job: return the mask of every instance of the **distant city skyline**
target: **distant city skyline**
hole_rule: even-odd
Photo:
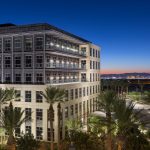
[[[74,34],[80,36],[101,46],[102,47],[101,54],[101,73],[115,73],[138,72],[150,72],[150,0],[112,0],[87,0],[78,0],[74,1],[66,0],[59,1],[39,0],[38,1],[32,0],[33,1],[27,0],[14,0],[12,1],[1,1],[0,18],[1,18],[0,23],[4,23],[9,22],[16,24],[25,24],[41,22],[46,22],[56,26]]]

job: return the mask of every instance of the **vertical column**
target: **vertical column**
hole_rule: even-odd
[[[33,71],[32,74],[33,78],[32,79],[32,83],[33,83],[37,82],[35,80],[35,37],[33,33],[32,38],[32,44],[33,48],[32,55],[33,60],[32,58],[33,67]]]
[[[3,36],[2,38],[2,64],[1,62],[2,66],[1,64],[2,69],[1,76],[2,79],[1,80],[3,84],[4,80],[4,55],[3,51],[4,47],[3,49],[4,45],[3,47],[4,43],[3,45],[4,41]]]
[[[23,84],[25,82],[24,75],[25,77],[24,72],[24,68],[25,64],[24,57],[24,51],[25,43],[24,36],[22,36],[22,57],[21,61],[22,71],[22,82]]]
[[[46,55],[45,51],[46,47],[45,49],[46,41],[46,34],[44,34],[44,43],[43,41],[44,45],[44,54],[43,58],[44,56],[43,63],[43,70],[44,74],[43,77],[44,85],[46,82],[46,78],[45,80],[46,76],[45,72],[46,60]]]
[[[13,84],[14,81],[14,74],[13,67],[14,69],[13,56],[13,39],[14,39],[12,35],[11,39],[12,45],[11,43],[12,47],[11,45],[12,55],[11,57],[12,61],[12,79],[11,80]]]
[[[47,109],[43,109],[43,140],[47,141],[47,131],[48,127],[47,124],[48,126],[47,119],[48,119],[47,116]]]

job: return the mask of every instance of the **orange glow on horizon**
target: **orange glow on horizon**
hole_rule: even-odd
[[[103,74],[116,74],[129,73],[135,73],[133,72],[142,73],[150,73],[150,71],[146,70],[147,69],[143,70],[145,69],[137,70],[128,70],[114,69],[101,69],[100,73]]]

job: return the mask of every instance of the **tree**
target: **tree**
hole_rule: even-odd
[[[105,135],[105,118],[100,116],[91,115],[88,119],[89,132],[97,136],[100,136],[98,135],[103,136]]]
[[[147,122],[141,122],[140,119],[143,116],[139,115],[141,114],[143,110],[139,110],[135,112],[134,108],[135,104],[134,105],[132,101],[129,101],[127,104],[126,101],[121,99],[121,100],[118,99],[115,104],[114,107],[115,115],[116,137],[118,145],[118,150],[122,150],[123,148],[123,146],[125,146],[127,142],[132,141],[132,143],[128,144],[127,143],[127,147],[129,145],[130,147],[133,146],[131,149],[138,149],[134,147],[136,146],[135,145],[139,144],[138,146],[139,147],[142,145],[148,144],[146,142],[146,138],[144,138],[144,136],[139,129],[139,127],[145,124]],[[139,141],[139,137],[141,138],[141,142],[144,142],[141,144],[138,143],[140,143]]]
[[[99,95],[99,99],[98,103],[101,110],[105,112],[106,116],[106,120],[107,134],[107,149],[110,150],[112,149],[112,141],[111,137],[112,125],[113,121],[112,116],[113,107],[115,102],[117,98],[117,96],[115,92],[113,91],[106,91],[104,92]]]
[[[8,137],[7,144],[10,148],[14,147],[16,143],[15,139],[14,134],[16,128],[20,128],[21,125],[27,120],[29,119],[24,117],[23,116],[24,111],[20,111],[22,110],[19,108],[14,108],[12,103],[11,101],[8,107],[8,109],[3,109],[2,112],[2,126],[6,131],[8,133]]]
[[[14,89],[14,88],[7,89],[9,88],[4,89],[0,88],[0,110],[1,112],[2,105],[7,103],[8,101],[17,99],[18,98]]]
[[[37,150],[38,149],[40,145],[39,146],[39,141],[38,141],[35,139],[34,138],[32,134],[30,133],[26,133],[28,134],[25,134],[18,139],[17,142],[17,149],[20,150]]]
[[[65,124],[67,128],[68,134],[70,141],[71,142],[73,142],[75,139],[75,133],[81,131],[81,122],[79,120],[73,119],[68,119],[65,123]]]
[[[66,95],[66,93],[64,89],[56,88],[58,87],[52,87],[50,86],[46,88],[44,92],[41,93],[41,94],[45,99],[48,104],[49,102],[48,117],[50,121],[51,135],[50,133],[51,137],[51,150],[55,149],[54,148],[54,144],[53,141],[54,143],[53,134],[53,125],[54,111],[53,107],[54,103],[58,103],[58,122],[60,121],[60,115],[59,117],[61,107],[60,106],[60,102],[64,102],[63,101]],[[60,139],[60,128],[58,123],[58,145],[59,145]],[[57,147],[59,148],[59,146]]]

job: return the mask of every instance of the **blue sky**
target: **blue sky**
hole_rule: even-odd
[[[97,44],[102,47],[101,56],[101,64],[102,72],[104,73],[112,72],[116,73],[121,72],[150,72],[150,0],[74,0],[56,0],[58,1],[50,0],[8,0],[6,1],[1,1],[0,16],[0,23],[11,22],[17,24],[39,23],[46,22],[61,28],[72,33],[76,34]]]

